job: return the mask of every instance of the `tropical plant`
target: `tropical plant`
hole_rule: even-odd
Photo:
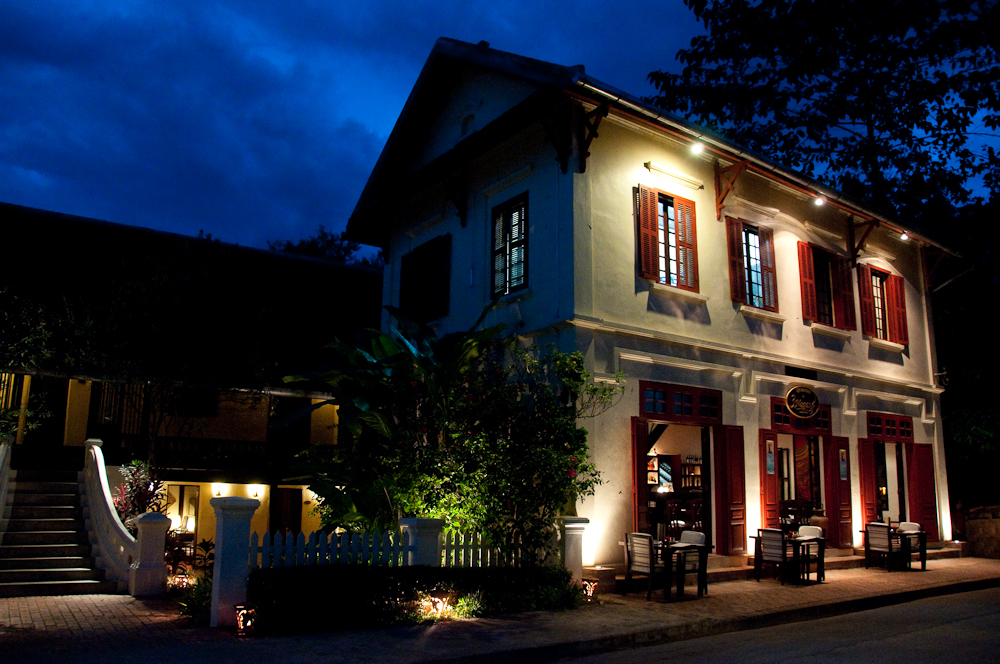
[[[157,478],[149,463],[139,460],[134,460],[118,469],[124,480],[113,497],[113,501],[119,517],[133,535],[137,532],[137,527],[134,523],[134,518],[148,512],[162,513],[166,508],[166,488],[162,481]]]

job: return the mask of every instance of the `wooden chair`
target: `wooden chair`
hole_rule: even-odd
[[[666,524],[666,533],[670,540],[678,541],[681,533],[689,524],[683,519],[682,501],[678,499],[669,499],[665,501],[664,514],[664,520]]]
[[[819,569],[818,565],[820,558],[819,542],[800,545],[800,564],[803,577],[807,580],[810,575],[813,562],[817,564],[817,581],[826,580],[820,577]],[[797,533],[799,537],[824,537],[823,530],[820,526],[800,526]]]
[[[909,553],[920,552],[920,538],[919,534],[921,530],[920,524],[915,522],[900,522],[897,528],[897,532],[901,541],[905,539],[909,545]],[[912,554],[904,557],[907,568],[912,568]]]
[[[644,575],[648,578],[647,589],[647,601],[651,598],[653,583],[655,575],[665,573],[665,566],[657,563],[653,548],[653,540],[651,535],[644,533],[626,533],[625,540],[626,567],[625,582],[625,593],[631,588],[631,579],[634,574]]]
[[[698,581],[697,588],[698,595],[707,594],[707,577],[701,573],[701,557],[699,549],[692,549],[689,551],[681,552],[677,555],[674,570],[675,574],[683,569],[684,573],[691,572],[696,572]],[[706,545],[706,537],[704,533],[689,530],[681,531],[679,541],[683,544],[691,544],[702,546]]]
[[[689,501],[689,508],[690,526],[691,530],[698,532],[703,532],[703,518],[702,514],[703,510],[703,500],[699,498],[696,498]]]
[[[865,565],[867,569],[870,565],[871,560],[876,554],[884,558],[886,570],[891,571],[893,555],[900,553],[892,547],[893,545],[890,526],[886,524],[878,522],[870,522],[866,525],[865,534]]]
[[[766,529],[759,529],[756,541],[754,564],[754,571],[755,579],[759,582],[761,569],[763,564],[774,565],[776,573],[780,575],[782,586],[784,581],[784,577],[788,572],[788,567],[790,560],[784,534],[781,529],[764,528]]]

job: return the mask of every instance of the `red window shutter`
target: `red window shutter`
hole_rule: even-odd
[[[778,313],[778,299],[773,237],[773,233],[771,229],[759,226],[758,231],[760,243],[763,296],[763,309]]]
[[[868,439],[858,439],[858,446],[860,491],[862,510],[862,527],[868,523],[878,520],[876,496],[876,485],[873,442]]]
[[[817,306],[814,263],[812,247],[806,242],[797,242],[800,273],[800,281],[802,300],[802,314],[803,320],[815,321],[818,317]]]
[[[890,275],[887,280],[886,284],[889,331],[889,340],[899,344],[908,345],[908,329],[905,302],[905,283],[902,277]]]
[[[674,202],[677,236],[678,268],[678,287],[698,292],[699,287],[697,252],[695,204],[689,200],[673,197]]]
[[[849,259],[835,256],[832,267],[832,283],[835,326],[844,330],[856,330],[856,319],[853,290],[853,281],[851,277],[851,267]]]
[[[738,219],[726,217],[728,250],[730,270],[731,293],[732,301],[746,304],[747,300],[743,260],[742,247],[742,222]]]
[[[873,337],[877,337],[875,318],[875,309],[871,278],[871,270],[869,266],[865,265],[861,265],[858,269],[860,307],[861,313],[861,322],[863,334]]]
[[[640,185],[638,206],[639,220],[640,252],[640,269],[642,277],[659,281],[658,229],[657,218],[657,212],[658,194],[657,190]]]

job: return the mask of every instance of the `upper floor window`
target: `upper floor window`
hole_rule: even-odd
[[[846,258],[836,255],[804,242],[798,242],[798,249],[803,319],[846,330],[856,330],[856,322],[850,261]]]
[[[527,287],[528,219],[528,193],[526,192],[493,208],[492,215],[493,220],[491,270],[492,296],[497,297]]]
[[[810,418],[805,419],[794,416],[786,407],[784,399],[779,397],[771,397],[771,426],[772,430],[784,432],[822,434],[831,432],[831,406],[820,403],[818,412]]]
[[[861,303],[862,332],[870,337],[904,345],[908,344],[908,330],[905,300],[905,284],[903,278],[862,264],[859,268],[859,295]]]
[[[447,316],[449,312],[450,292],[451,235],[445,234],[425,242],[401,258],[399,309],[414,320],[426,322]]]
[[[695,208],[694,202],[661,191],[640,185],[636,191],[636,208],[638,220],[640,245],[640,276],[677,288],[698,292],[698,275]]]
[[[697,424],[722,424],[722,393],[718,390],[689,386],[640,381],[640,414],[645,418]]]
[[[733,301],[750,306],[774,312],[778,311],[776,275],[772,231],[765,227],[752,225],[740,219],[727,217],[727,234],[730,268],[731,293]]]
[[[913,436],[912,417],[878,412],[869,412],[867,418],[868,438],[886,442],[913,442]]]

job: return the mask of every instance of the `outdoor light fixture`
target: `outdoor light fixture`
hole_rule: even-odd
[[[587,602],[592,602],[598,586],[598,579],[588,579],[584,578],[582,581],[584,596]]]
[[[692,153],[696,155],[702,153],[704,149],[704,145],[699,142],[693,142],[690,149]]]
[[[211,491],[213,496],[217,497],[221,497],[224,485],[220,483],[213,483],[211,486]]]
[[[823,196],[819,196],[815,198],[813,202],[815,206],[819,207],[825,204],[825,200]]]
[[[253,484],[248,486],[247,490],[251,498],[259,499],[264,490],[264,486],[259,484]]]
[[[699,190],[705,188],[704,182],[697,178],[675,170],[653,161],[649,161],[644,164],[651,173],[664,177],[668,177],[678,181],[684,185],[692,189]]]
[[[240,636],[248,636],[253,634],[256,622],[255,607],[248,605],[235,605],[236,616],[237,620],[237,634]]]
[[[908,235],[905,231],[901,233],[900,238],[901,241],[906,241],[909,239]]]

